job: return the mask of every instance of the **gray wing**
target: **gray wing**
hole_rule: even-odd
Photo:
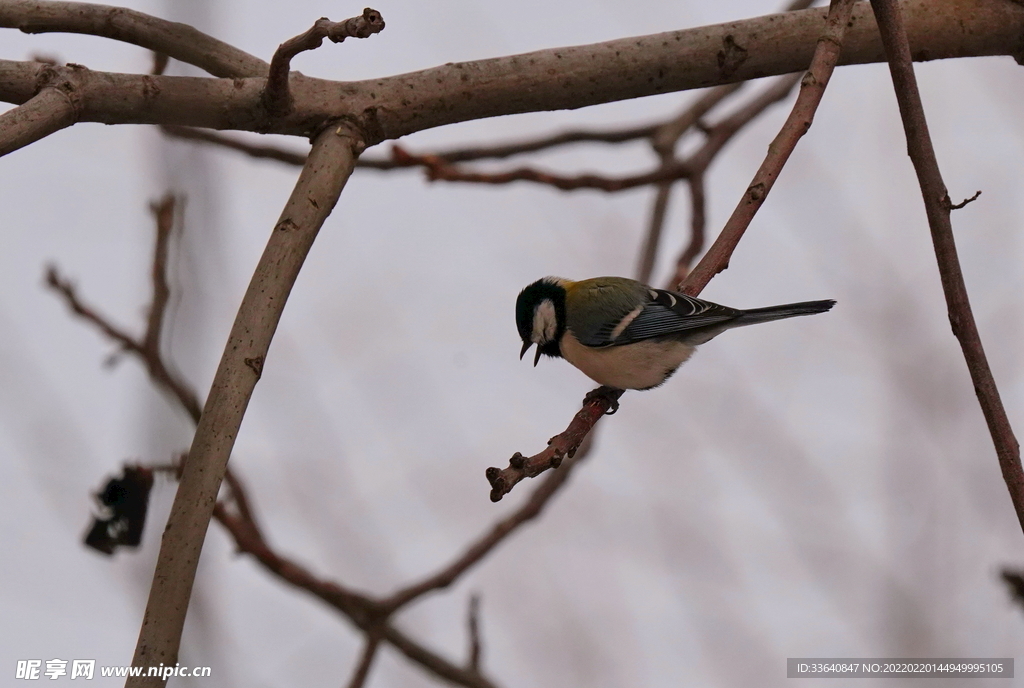
[[[628,323],[623,327],[622,322],[602,328],[591,341],[582,343],[591,346],[618,346],[661,336],[682,334],[715,329],[739,317],[744,312],[681,294],[658,289],[649,289],[649,297],[640,310],[627,315]]]

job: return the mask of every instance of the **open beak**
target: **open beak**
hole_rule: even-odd
[[[526,341],[523,346],[521,350],[520,356],[520,360],[522,360],[526,353],[533,344],[534,343],[530,341]]]
[[[534,362],[534,366],[535,368],[538,363],[541,355],[541,351],[539,345],[536,351],[536,353]]]

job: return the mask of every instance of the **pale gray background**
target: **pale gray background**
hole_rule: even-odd
[[[1022,537],[956,342],[950,333],[926,224],[885,66],[839,68],[814,122],[726,271],[703,295],[738,308],[827,297],[839,300],[831,314],[732,332],[708,345],[662,389],[626,395],[618,415],[602,423],[598,446],[540,522],[524,529],[449,592],[428,598],[402,614],[397,622],[451,658],[464,657],[466,600],[482,594],[486,669],[505,686],[780,686],[788,656],[1013,656],[1024,641],[1024,615],[1010,604],[997,572],[1004,563],[1024,565]],[[512,307],[519,288],[538,277],[632,274],[652,191],[564,193],[523,183],[499,188],[425,183],[420,172],[356,173],[321,233],[289,303],[233,455],[273,543],[320,574],[381,594],[431,571],[527,494],[526,483],[499,505],[489,503],[483,471],[518,450],[531,454],[568,421],[591,382],[564,362],[520,363]],[[135,332],[143,326],[153,231],[147,203],[169,189],[188,197],[167,344],[177,367],[205,393],[243,289],[298,172],[292,168],[162,139],[155,128],[82,124],[0,160],[4,250],[0,252],[0,452],[3,555],[0,562],[0,684],[12,683],[16,659],[95,658],[101,665],[130,662],[172,487],[159,480],[142,551],[105,558],[79,544],[92,508],[89,494],[127,459],[164,463],[191,441],[190,421],[153,388],[135,360],[104,369],[112,345],[76,319],[42,285],[43,266],[53,260],[78,283],[83,297]],[[1024,73],[1009,57],[931,63],[917,70],[939,158],[954,201],[983,189],[980,200],[954,214],[955,229],[980,328],[1011,419],[1023,428],[1021,193],[1024,130],[1019,119]],[[771,1],[428,3],[401,0],[380,5],[388,29],[368,40],[328,46],[295,59],[296,69],[332,79],[360,79],[468,60],[714,23],[773,12]],[[361,644],[347,622],[305,594],[283,587],[233,548],[216,524],[207,540],[182,649],[182,663],[213,666],[214,677],[173,686],[343,686]],[[131,2],[131,7],[186,22],[262,57],[324,15],[341,20],[363,8],[309,0],[290,3]],[[402,142],[417,151],[455,143],[505,140],[567,127],[646,122],[673,114],[694,94],[673,94],[583,110],[502,118],[427,131]],[[149,52],[100,38],[3,31],[0,55],[12,60],[43,52],[102,71],[147,71]],[[780,105],[737,137],[708,175],[709,230],[722,226],[789,108]],[[647,169],[654,158],[644,144],[616,147],[580,146],[534,159],[547,169],[622,172]],[[434,681],[389,649],[374,670],[370,686],[426,686]],[[682,193],[673,205],[655,283],[664,282],[686,233],[689,213]]]

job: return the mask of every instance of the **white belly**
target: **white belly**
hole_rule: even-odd
[[[660,385],[683,363],[693,354],[695,346],[675,341],[658,341],[650,340],[617,347],[594,348],[583,346],[568,331],[559,342],[563,357],[589,377],[600,384],[620,389],[647,389]]]

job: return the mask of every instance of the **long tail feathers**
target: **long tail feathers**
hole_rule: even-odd
[[[828,311],[835,305],[836,301],[832,300],[822,300],[781,305],[777,306],[747,310],[733,322],[733,326],[747,325],[804,315],[816,314]]]

